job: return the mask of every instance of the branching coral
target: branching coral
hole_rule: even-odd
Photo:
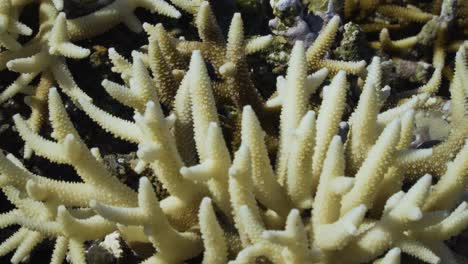
[[[271,36],[260,36],[250,40],[244,40],[244,25],[240,14],[238,13],[233,16],[226,41],[208,2],[205,1],[198,4],[196,9],[194,6],[191,10],[194,15],[197,28],[201,41],[178,41],[177,48],[173,46],[161,24],[155,26],[147,25],[145,27],[150,36],[149,51],[148,55],[150,60],[154,60],[154,63],[158,63],[157,57],[158,47],[171,68],[167,70],[175,71],[186,70],[181,62],[177,62],[186,54],[190,54],[194,50],[200,50],[209,63],[213,66],[217,76],[221,80],[213,84],[216,97],[225,102],[237,107],[249,104],[254,106],[259,112],[263,106],[263,101],[255,87],[249,75],[249,69],[246,60],[246,55],[254,53],[266,48],[271,42]],[[160,74],[161,68],[150,64],[155,76],[165,76]],[[156,68],[160,72],[155,72]],[[155,39],[158,43],[154,43]],[[173,85],[170,89],[174,89]]]
[[[455,88],[458,82],[455,78],[464,78],[464,73],[455,76],[452,68],[456,70],[466,66],[464,43],[460,38],[464,39],[464,34],[452,34],[461,30],[465,27],[459,21],[463,15],[464,5],[463,1],[444,0],[446,1],[433,1],[431,6],[426,6],[424,11],[415,6],[410,5],[406,7],[385,4],[381,1],[345,1],[345,15],[349,17],[355,12],[359,11],[364,14],[370,14],[374,11],[384,18],[368,15],[361,17],[361,26],[368,31],[380,30],[379,41],[371,42],[371,46],[390,56],[394,63],[406,57],[413,61],[415,53],[419,52],[423,54],[422,60],[431,61],[432,69],[432,75],[427,82],[422,83],[414,89],[408,90],[400,89],[397,98],[402,98],[417,94],[422,95],[427,93],[433,95],[440,93],[440,88],[445,80],[451,80],[450,91],[452,102],[456,104],[450,115],[459,116],[451,121],[450,135],[440,144],[433,148],[434,154],[426,159],[408,162],[401,167],[416,177],[426,172],[437,176],[442,175],[445,170],[445,165],[459,150],[465,137],[461,134],[466,134],[466,128],[460,120],[466,117],[464,102],[466,96],[458,90],[463,90],[463,88]],[[390,39],[390,31],[393,25],[402,25],[405,24],[420,23],[424,24],[416,35],[396,40]],[[455,68],[450,63],[450,53],[459,50],[455,60]],[[436,104],[432,106],[426,105],[426,109],[434,108]],[[428,105],[435,100],[430,99]],[[376,23],[380,23],[380,29]],[[372,27],[369,23],[374,23]]]
[[[214,95],[219,104],[218,106],[235,117],[244,105],[251,105],[258,112],[268,114],[263,97],[255,86],[252,80],[249,66],[247,62],[247,56],[266,49],[272,42],[272,35],[259,36],[246,40],[244,34],[244,25],[241,15],[237,12],[232,18],[226,40],[210,5],[207,1],[192,1],[183,3],[175,2],[194,16],[194,21],[200,41],[176,39],[169,35],[162,24],[153,25],[145,23],[143,27],[149,36],[148,51],[143,57],[151,70],[161,103],[169,109],[173,109],[180,114],[182,110],[178,107],[183,99],[180,94],[176,96],[178,87],[187,69],[189,55],[195,50],[200,50],[214,71],[211,76]],[[131,63],[111,49],[108,55],[114,64],[113,71],[121,74],[122,79],[127,83],[131,75]],[[107,81],[103,84],[113,96],[128,97],[121,93],[122,89],[116,89],[117,86]],[[178,125],[178,135],[186,137],[178,141],[190,142],[193,135],[187,131],[182,132],[182,126]],[[231,120],[228,126],[233,127],[232,132],[235,139],[238,135],[237,120]],[[193,122],[188,118],[182,118],[188,123]],[[184,161],[193,159],[184,155]],[[232,145],[237,145],[234,140]]]
[[[66,19],[65,13],[61,12],[63,5],[63,1],[37,1],[39,6],[39,30],[33,38],[23,45],[16,41],[17,35],[32,35],[32,30],[17,20],[24,6],[36,1],[20,1],[2,0],[0,12],[2,19],[0,41],[6,49],[0,53],[0,69],[8,69],[20,74],[17,80],[4,90],[0,95],[0,103],[4,102],[19,92],[28,92],[29,85],[36,76],[41,75],[45,82],[56,82],[60,85],[68,88],[69,96],[76,99],[80,92],[73,80],[64,59],[68,58],[81,59],[88,56],[91,51],[75,45],[70,41],[88,38],[103,33],[119,23],[125,23],[132,31],[141,31],[141,26],[139,21],[133,13],[136,8],[140,7],[172,17],[179,17],[180,13],[172,6],[161,0],[142,0],[136,1],[118,0],[107,6],[88,15],[73,19]],[[30,106],[38,113],[31,116],[30,123],[36,132],[42,128],[45,112],[34,105]],[[32,151],[26,146],[24,156],[29,157]],[[41,92],[37,90],[37,94],[40,98]],[[42,90],[47,89],[43,83]]]
[[[175,121],[173,116],[164,117],[154,90],[150,90],[152,80],[138,55],[133,65],[133,89],[152,98],[141,111],[136,108],[135,123],[107,115],[83,95],[78,101],[85,112],[111,133],[139,144],[140,168],[148,163],[171,195],[159,202],[149,181],[143,177],[137,194],[111,176],[102,165],[96,150],[91,151],[85,146],[68,118],[56,90],[49,91],[49,114],[53,125],[55,142],[44,139],[34,132],[20,116],[14,118],[21,135],[35,152],[55,162],[72,165],[84,183],[59,182],[31,174],[12,155],[1,158],[2,186],[17,208],[1,216],[2,227],[18,223],[23,227],[0,247],[5,253],[17,247],[17,252],[12,261],[17,263],[46,236],[57,237],[52,263],[60,263],[67,248],[73,263],[84,263],[83,242],[99,238],[117,229],[130,241],[151,242],[157,252],[143,263],[175,263],[199,255],[205,245],[205,257],[214,263],[225,262],[229,245],[221,227],[230,222],[235,224],[244,249],[237,256],[235,263],[244,263],[259,256],[265,256],[276,263],[303,262],[338,263],[343,256],[352,264],[372,260],[394,246],[429,263],[455,260],[452,252],[441,242],[467,226],[465,203],[447,216],[435,210],[450,210],[455,207],[466,186],[467,142],[431,192],[431,176],[423,176],[406,194],[397,187],[394,194],[378,191],[391,189],[394,181],[401,182],[405,173],[390,165],[407,158],[408,136],[412,131],[405,128],[413,113],[396,109],[382,129],[378,127],[379,108],[383,100],[380,94],[380,60],[375,58],[370,68],[364,92],[351,122],[350,151],[361,151],[363,159],[354,161],[355,174],[345,164],[346,157],[345,146],[336,134],[344,102],[343,95],[347,85],[345,72],[339,72],[325,90],[323,102],[316,121],[314,113],[304,109],[306,102],[299,99],[313,92],[325,78],[327,71],[322,70],[306,78],[305,50],[299,41],[293,51],[285,87],[291,92],[277,99],[282,107],[281,139],[288,143],[279,151],[286,162],[275,174],[269,160],[258,119],[250,106],[244,107],[242,118],[242,143],[232,162],[220,129],[209,77],[200,52],[193,53],[187,77],[191,111],[194,124],[194,135],[199,164],[185,168],[177,149],[177,141],[171,131]],[[359,140],[357,123],[369,128],[373,122],[376,128],[367,142]],[[209,200],[202,200],[202,196],[210,196],[227,223],[221,224],[216,218]],[[299,212],[312,209],[308,233]],[[368,209],[376,211],[377,218],[366,218],[365,214]],[[175,245],[185,248],[183,255],[174,251]],[[19,244],[19,239],[30,232],[31,238]],[[201,234],[190,228],[199,221]],[[285,224],[286,231],[269,231]],[[380,209],[378,201],[386,201],[385,207]],[[135,106],[141,105],[141,99],[135,97]],[[266,209],[258,208],[257,199]],[[365,107],[378,110],[364,112]],[[465,69],[457,70],[457,77]],[[398,251],[389,252],[389,258]],[[365,120],[374,120],[369,123],[361,123]],[[465,56],[461,49],[458,56]],[[75,205],[84,209],[72,209]],[[203,140],[207,133],[209,141]]]
[[[446,0],[444,1],[433,1],[432,6],[426,7],[426,11],[422,10],[416,6],[410,5],[405,7],[394,4],[386,4],[382,1],[345,1],[345,14],[349,19],[358,9],[362,15],[360,19],[364,30],[369,32],[380,31],[379,37],[378,41],[371,42],[371,46],[376,49],[398,56],[408,56],[410,51],[415,52],[415,49],[432,49],[432,57],[424,56],[424,60],[431,61],[434,69],[431,79],[427,84],[422,85],[413,92],[428,92],[434,94],[438,92],[443,79],[443,75],[450,79],[452,75],[450,67],[446,61],[447,54],[451,52],[456,52],[466,35],[455,33],[465,30],[463,23],[460,23],[464,16],[461,10],[465,10],[463,1]],[[415,23],[423,24],[418,33],[412,36],[402,38],[398,40],[392,40],[390,31],[404,28]],[[382,17],[369,15],[374,11]]]
[[[367,63],[363,60],[359,61],[343,61],[331,59],[327,52],[329,52],[333,43],[337,36],[341,21],[340,17],[336,14],[335,7],[335,1],[329,1],[328,5],[328,9],[324,14],[314,15],[308,14],[304,11],[305,7],[302,7],[301,1],[270,1],[271,4],[277,17],[269,22],[276,32],[280,28],[291,23],[290,20],[295,20],[294,25],[287,30],[279,31],[278,34],[288,37],[293,42],[297,40],[305,41],[307,52],[307,60],[312,70],[317,70],[323,67],[327,68],[333,73],[343,70],[352,74],[360,74]],[[312,31],[311,27],[317,28]]]
[[[328,23],[324,28],[321,33],[314,42],[307,50],[307,59],[312,69],[319,69],[323,67],[327,68],[333,72],[337,72],[339,70],[343,70],[355,74],[357,74],[361,72],[365,66],[365,61],[353,62],[348,62],[325,59],[323,59],[326,52],[330,47],[334,40],[336,36],[340,22],[339,16],[334,16]]]
[[[433,147],[433,155],[425,159],[418,161],[412,161],[402,166],[406,169],[412,168],[409,171],[419,174],[424,171],[437,175],[441,175],[445,169],[447,163],[451,158],[461,147],[468,131],[468,128],[465,121],[468,115],[467,96],[466,85],[463,80],[465,80],[467,75],[467,56],[468,44],[465,42],[460,48],[456,55],[455,68],[456,73],[453,78],[450,88],[451,98],[451,111],[450,115],[451,123],[451,129],[447,139],[440,144]]]
[[[101,239],[113,232],[119,232],[127,244],[136,249],[143,243],[151,246],[153,250],[142,263],[184,263],[202,255],[204,263],[252,263],[261,257],[276,263],[347,263],[400,263],[401,253],[407,253],[427,263],[459,263],[458,255],[443,242],[468,227],[468,205],[462,199],[468,185],[467,92],[467,42],[460,45],[455,60],[455,69],[450,88],[451,100],[449,135],[443,142],[429,149],[412,149],[412,141],[417,116],[433,111],[437,100],[431,89],[422,89],[395,107],[387,104],[390,88],[383,83],[383,63],[380,57],[374,57],[367,70],[360,73],[365,79],[357,106],[349,118],[344,115],[350,83],[346,72],[331,61],[323,58],[337,31],[339,18],[335,16],[308,50],[300,40],[296,42],[292,51],[286,76],[277,78],[277,91],[266,103],[258,93],[253,100],[248,93],[258,92],[250,81],[245,55],[265,46],[269,41],[268,37],[245,42],[241,17],[237,14],[233,16],[226,44],[207,2],[178,0],[173,2],[196,17],[201,42],[174,41],[161,25],[143,25],[150,37],[147,52],[133,52],[131,62],[111,49],[109,56],[125,85],[106,80],[101,84],[113,98],[134,111],[133,120],[126,120],[105,111],[75,83],[63,57],[83,57],[87,51],[69,42],[75,31],[73,23],[55,10],[64,5],[60,1],[41,3],[42,7],[54,8],[54,25],[50,20],[49,41],[39,40],[36,45],[46,45],[47,49],[34,50],[31,58],[10,60],[10,69],[25,70],[15,86],[28,85],[29,68],[42,75],[36,92],[29,100],[33,108],[32,117],[26,120],[18,114],[13,117],[17,132],[34,153],[54,163],[71,166],[81,179],[77,183],[34,174],[14,156],[0,154],[0,188],[15,208],[0,215],[0,229],[19,224],[19,229],[0,245],[0,256],[15,251],[10,262],[20,264],[43,239],[56,239],[50,263],[63,263],[66,258],[72,263],[86,263],[86,242]],[[97,148],[88,148],[69,117],[59,92],[67,96],[99,126],[116,137],[134,144],[138,161],[134,169],[140,175],[147,167],[169,193],[160,201],[153,185],[147,177],[140,177],[137,192],[110,174]],[[222,86],[233,104],[240,109],[239,146],[232,152],[217,111],[225,100],[219,93]],[[267,115],[265,107],[280,107],[278,146],[275,162],[269,155],[265,130],[261,123]],[[126,4],[127,9],[117,17],[106,18],[107,12],[91,14],[87,21],[113,21],[136,25],[133,15],[120,17],[132,11],[127,2],[118,0],[103,9],[116,10]],[[44,119],[46,108],[52,129],[51,139],[42,136],[35,121]],[[321,90],[321,99],[317,113],[311,110],[310,97]],[[209,73],[210,63],[223,80],[212,80]],[[142,2],[168,10],[173,10],[159,1]],[[347,134],[340,130],[344,119],[350,129]],[[350,64],[349,68],[364,68],[364,63]],[[360,6],[371,5],[371,1],[361,1]],[[189,52],[191,56],[189,62],[184,58]],[[53,88],[55,81],[61,90]]]

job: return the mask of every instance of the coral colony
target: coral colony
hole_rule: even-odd
[[[69,1],[95,7],[86,14],[67,19],[67,0],[0,0],[0,65],[3,76],[18,76],[11,84],[3,78],[0,93],[1,109],[8,111],[8,102],[24,100],[19,106],[31,110],[13,114],[12,129],[24,141],[13,154],[0,151],[0,187],[12,210],[4,209],[0,215],[0,228],[13,230],[0,245],[1,263],[141,263],[145,264],[200,263],[210,264],[239,263],[386,263],[468,263],[467,256],[450,241],[465,234],[468,223],[468,204],[465,200],[468,187],[468,62],[468,0],[402,1],[355,0],[333,1],[314,0],[226,1],[242,10],[253,8],[269,13],[270,35],[246,36],[248,17],[235,13],[226,29],[218,23],[214,1],[188,0]],[[75,82],[84,75],[69,69],[70,61],[88,59],[92,51],[74,43],[99,36],[121,24],[136,32],[147,33],[147,45],[122,55],[111,46],[106,47],[113,71],[122,78],[116,82],[102,76],[102,86],[113,101],[132,109],[133,119],[116,115],[99,106],[99,100]],[[65,101],[84,113],[113,139],[130,142],[134,149],[133,179],[121,180],[106,164],[100,150],[87,145],[77,123],[71,121]],[[50,176],[45,168],[39,175],[26,164],[33,156],[74,169],[80,180],[72,181]],[[263,64],[282,74],[267,88],[254,81],[256,64]],[[118,261],[126,250],[133,258],[118,262],[93,262],[91,245],[100,247]],[[174,21],[171,25],[142,23],[133,12],[138,8],[155,12],[164,21]],[[190,28],[199,38],[184,38],[185,28],[176,33],[167,29],[181,18],[194,18]],[[48,242],[50,257],[35,260],[34,251]],[[36,7],[39,14],[35,22],[28,15]],[[263,59],[252,63],[251,56]],[[12,122],[5,116],[0,122]]]

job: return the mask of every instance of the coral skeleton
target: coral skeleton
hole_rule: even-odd
[[[56,164],[71,167],[79,178],[75,181],[54,178],[45,171],[37,173],[12,154],[0,153],[0,189],[14,208],[0,214],[0,229],[17,228],[16,232],[0,244],[0,256],[10,255],[10,263],[23,263],[43,240],[55,241],[49,263],[87,264],[88,243],[118,234],[136,254],[150,247],[140,256],[142,264],[171,264],[182,263],[235,264],[260,262],[336,264],[345,263],[402,263],[407,254],[425,263],[467,263],[466,259],[446,243],[468,227],[468,205],[464,198],[468,184],[468,41],[458,44],[449,90],[451,102],[442,126],[446,126],[440,144],[427,148],[415,148],[415,128],[429,126],[418,117],[440,115],[440,100],[437,96],[446,63],[446,36],[441,25],[437,30],[433,55],[434,74],[427,83],[395,104],[390,103],[391,89],[384,80],[384,58],[375,55],[367,67],[365,61],[336,61],[325,57],[335,39],[340,23],[338,14],[331,18],[308,49],[303,41],[296,41],[290,55],[286,75],[277,77],[276,90],[268,100],[264,99],[251,79],[246,56],[267,48],[271,43],[271,35],[245,41],[243,20],[238,12],[232,17],[226,41],[209,3],[205,1],[171,0],[173,4],[193,16],[201,41],[176,40],[161,24],[141,24],[133,13],[137,6],[177,19],[182,14],[163,0],[117,0],[90,14],[72,19],[66,19],[63,1],[37,1],[41,11],[39,33],[24,45],[17,41],[17,35],[31,35],[29,28],[17,20],[27,1],[0,0],[0,45],[5,48],[0,54],[2,66],[21,75],[0,94],[0,100],[7,100],[19,92],[28,93],[31,81],[39,75],[39,84],[26,100],[32,109],[29,119],[18,113],[13,116],[16,131],[25,143],[26,156],[36,155]],[[103,33],[121,22],[134,31],[145,30],[149,37],[146,49],[133,50],[131,61],[109,48],[112,71],[120,75],[123,85],[105,78],[101,84],[111,98],[133,111],[133,118],[126,118],[101,108],[98,100],[79,87],[64,58],[83,59],[91,52],[70,42]],[[135,170],[138,187],[134,189],[114,175],[105,163],[99,149],[89,147],[65,104],[65,97],[111,137],[130,143],[136,154]],[[356,12],[361,20],[372,11],[410,23],[429,23],[436,15],[415,8],[362,0],[343,3],[346,17]],[[226,134],[220,112],[225,103],[236,108],[238,145]],[[399,52],[404,47],[413,47],[412,40],[393,42],[384,28],[377,48]],[[277,147],[273,156],[268,142],[271,126],[265,125],[275,113],[278,109]],[[357,78],[364,78],[357,103],[347,116],[347,98]],[[439,1],[441,6],[433,11],[445,14],[449,1]],[[52,132],[48,136],[40,129],[47,118]],[[312,111],[311,97],[321,98],[319,106]],[[168,195],[161,198],[156,185],[160,183]],[[143,176],[149,170],[156,180]]]

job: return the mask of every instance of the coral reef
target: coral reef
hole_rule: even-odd
[[[0,230],[16,230],[0,244],[0,256],[8,256],[10,263],[35,262],[33,253],[42,243],[54,242],[50,258],[39,262],[84,264],[101,262],[144,263],[254,263],[268,261],[273,263],[407,263],[407,257],[425,263],[468,263],[466,256],[448,242],[468,227],[468,205],[465,197],[468,184],[468,43],[463,36],[449,36],[452,30],[466,31],[466,7],[463,1],[447,0],[407,7],[375,1],[338,1],[270,1],[277,29],[270,36],[261,32],[250,38],[245,35],[243,16],[239,13],[234,13],[225,34],[210,2],[198,0],[171,0],[173,6],[162,0],[120,0],[90,3],[88,12],[67,20],[69,3],[49,0],[32,1],[0,0],[0,64],[5,73],[17,78],[0,93],[0,103],[15,101],[24,92],[27,107],[11,110],[4,104],[1,111],[13,111],[14,132],[25,142],[24,152],[16,143],[11,154],[0,153],[0,189],[11,205],[0,214]],[[125,54],[110,46],[108,50],[109,63],[95,63],[96,67],[110,68],[121,80],[112,75],[97,75],[108,96],[98,97],[97,87],[88,88],[81,85],[82,72],[72,70],[70,61],[86,60],[92,51],[76,41],[100,36],[121,23],[136,32],[145,31],[148,43]],[[277,77],[274,92],[256,82],[251,57],[268,60],[277,51],[287,54],[286,74]],[[193,22],[182,34],[161,23],[141,23],[135,14],[137,6],[173,18],[193,16]],[[30,5],[39,9],[38,32],[19,22]],[[414,26],[423,24],[416,35],[395,41],[390,39],[389,30]],[[94,147],[94,130],[106,132],[110,151]],[[52,169],[37,170],[30,166],[38,156],[42,162],[58,164],[60,176],[55,176]],[[95,124],[86,128],[74,118],[75,111],[85,115]],[[312,16],[321,21],[320,28],[312,29],[303,23]],[[261,3],[241,1],[238,9],[261,8]],[[117,145],[125,145],[129,156],[113,152]],[[122,112],[104,105],[104,101],[123,106]],[[97,47],[92,61],[96,61],[106,48]],[[279,37],[287,40],[282,47],[276,46]],[[380,31],[377,42],[372,40],[372,32]],[[406,81],[414,86],[393,88]]]
[[[60,12],[64,6],[63,1],[39,1],[39,30],[33,38],[23,45],[16,41],[15,36],[19,35],[32,35],[32,29],[17,21],[22,9],[32,1],[20,1],[2,0],[1,5],[2,25],[0,26],[1,36],[0,43],[8,50],[0,52],[0,69],[7,68],[12,71],[20,73],[18,78],[0,94],[0,102],[3,102],[20,92],[28,92],[30,83],[38,74],[41,79],[41,89],[36,89],[35,94],[28,100],[34,113],[28,121],[35,131],[39,131],[43,125],[44,117],[44,95],[54,80],[61,86],[68,86],[71,98],[76,98],[80,90],[72,88],[77,86],[71,78],[65,58],[81,59],[88,56],[91,51],[72,44],[70,41],[88,38],[97,35],[122,22],[135,31],[141,31],[140,22],[133,13],[136,8],[141,6],[171,17],[179,17],[181,13],[164,1],[134,1],[122,0],[116,1],[90,14],[77,18],[67,20],[64,12]],[[30,148],[26,147],[24,156],[31,157],[31,152]]]

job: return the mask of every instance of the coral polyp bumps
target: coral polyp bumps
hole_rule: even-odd
[[[18,34],[32,34],[17,18],[28,1],[3,1],[1,7],[0,41],[7,50],[0,53],[3,66],[20,73],[19,78],[1,94],[0,99],[6,100],[19,92],[31,93],[28,83],[41,74],[39,84],[27,100],[33,111],[27,121],[17,113],[13,118],[17,131],[25,142],[25,157],[37,155],[56,163],[73,167],[81,182],[68,182],[34,174],[15,156],[0,154],[0,187],[15,208],[0,215],[0,228],[16,225],[20,228],[0,245],[0,256],[13,252],[11,263],[18,263],[27,258],[37,245],[48,238],[55,241],[50,263],[86,263],[87,242],[100,240],[117,231],[136,252],[141,244],[149,244],[153,249],[142,263],[185,263],[201,256],[203,263],[254,263],[263,258],[275,263],[400,263],[402,252],[428,263],[467,263],[444,242],[463,231],[468,225],[468,204],[462,200],[468,185],[468,65],[468,42],[457,43],[453,74],[449,74],[451,103],[445,118],[441,118],[441,99],[434,95],[440,87],[445,66],[445,52],[440,41],[434,44],[434,75],[426,85],[407,93],[408,97],[394,104],[395,96],[383,80],[385,60],[374,56],[366,69],[364,61],[347,62],[330,59],[327,55],[340,25],[339,15],[331,17],[308,49],[302,41],[296,41],[290,55],[286,77],[277,77],[277,91],[265,101],[250,78],[246,57],[271,45],[271,35],[244,40],[244,26],[240,13],[233,16],[226,41],[208,2],[173,0],[173,4],[194,15],[200,41],[176,40],[168,34],[162,25],[142,25],[149,36],[149,45],[140,51],[133,51],[131,62],[110,48],[109,56],[123,81],[123,85],[105,79],[101,84],[113,99],[134,110],[133,120],[126,120],[112,115],[101,109],[75,82],[64,58],[84,58],[90,51],[72,44],[71,40],[94,36],[121,22],[134,30],[140,30],[140,23],[132,12],[138,6],[179,18],[180,13],[164,1],[134,1],[118,0],[82,18],[66,19],[61,1],[38,1],[41,12],[39,33],[24,45],[16,41]],[[138,161],[134,169],[139,174],[148,167],[169,194],[159,201],[153,184],[145,177],[140,177],[137,191],[124,184],[107,169],[98,148],[88,148],[70,119],[62,99],[66,95],[98,125],[114,136],[134,144]],[[422,122],[427,116],[443,123],[448,131],[439,144],[429,148],[416,148],[417,141],[424,141],[414,128],[442,129],[428,121]],[[352,74],[363,78],[359,99],[351,115],[346,117],[347,99],[353,79]],[[226,129],[217,111],[224,106],[234,111],[230,136],[222,134]],[[47,115],[52,129],[51,138],[40,136],[39,131]],[[418,10],[407,8],[404,13],[410,18],[422,16]],[[357,11],[356,6],[345,1],[345,14]],[[321,104],[314,108],[309,101],[313,97],[321,97]],[[387,47],[390,40],[381,39],[376,48]],[[395,6],[379,8],[391,15]],[[271,148],[276,148],[276,159],[271,158]],[[367,1],[353,1],[362,4],[364,13]],[[274,127],[275,117],[279,120],[279,128]],[[278,147],[266,144],[273,139]],[[238,137],[238,144],[228,142]],[[211,74],[207,65],[214,66]]]

